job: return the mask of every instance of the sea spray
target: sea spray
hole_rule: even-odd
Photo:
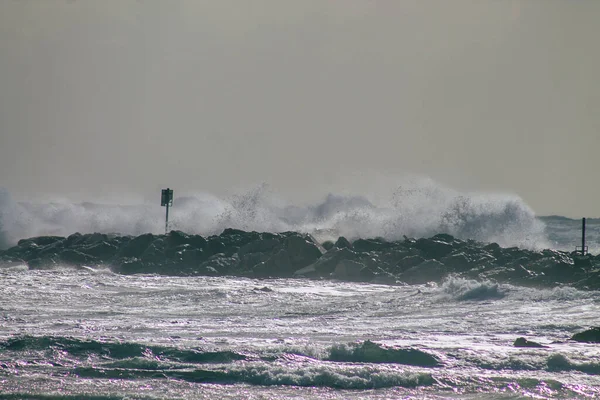
[[[498,284],[488,281],[479,282],[480,281],[463,278],[455,276],[451,276],[444,280],[441,286],[442,291],[445,295],[449,295],[453,298],[460,301],[472,300],[475,301],[479,300],[500,299],[506,296],[506,290],[500,288]],[[441,296],[445,298],[447,296]]]
[[[320,240],[335,239],[340,235],[351,239],[374,237],[397,240],[403,237],[427,237],[444,231],[461,239],[473,239],[486,242],[496,242],[503,246],[517,246],[529,248],[548,247],[542,222],[535,218],[534,212],[516,195],[461,193],[430,181],[406,181],[392,190],[388,197],[375,194],[371,196],[329,194],[315,204],[301,205],[283,201],[264,184],[241,194],[221,197],[206,193],[176,197],[171,214],[171,228],[195,234],[209,235],[218,234],[227,228],[273,232],[295,231],[315,234]],[[19,239],[43,235],[56,235],[67,236],[74,232],[89,233],[94,232],[136,235],[147,232],[160,234],[164,225],[164,212],[158,204],[117,205],[97,204],[91,202],[71,203],[66,201],[37,203],[13,201],[7,189],[0,191],[0,246],[4,248],[15,244]]]

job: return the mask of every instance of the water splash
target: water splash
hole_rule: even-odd
[[[312,233],[322,240],[335,239],[342,235],[352,239],[363,237],[382,237],[389,240],[398,240],[405,236],[416,237],[431,236],[443,231],[462,239],[474,239],[486,242],[496,242],[503,246],[518,246],[530,248],[550,247],[544,232],[544,224],[536,218],[533,210],[516,195],[477,193],[462,193],[438,184],[428,179],[403,180],[386,195],[374,193],[370,196],[356,195],[328,194],[320,201],[313,204],[301,205],[282,200],[265,184],[232,196],[221,197],[208,193],[176,198],[171,213],[170,228],[203,235],[219,234],[225,228],[273,232],[296,231]],[[39,203],[15,202],[7,190],[0,188],[0,247],[6,247],[14,244],[21,238],[43,235],[68,235],[77,231],[82,233],[99,232],[137,235],[145,232],[160,233],[164,230],[164,210],[156,204],[143,204],[123,206],[62,201]]]

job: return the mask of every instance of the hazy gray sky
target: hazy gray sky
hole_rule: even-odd
[[[221,192],[240,186],[266,181],[288,198],[306,199],[340,187],[359,194],[368,190],[372,175],[422,174],[458,189],[515,192],[540,214],[600,216],[600,0],[235,0],[145,0],[0,0],[0,183],[18,197],[51,194],[89,200],[112,193],[152,194],[167,184],[181,193],[199,191]]]

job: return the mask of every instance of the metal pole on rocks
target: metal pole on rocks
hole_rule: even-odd
[[[173,192],[174,191],[169,188],[165,189],[162,189],[161,194],[161,206],[165,206],[166,208],[165,232],[166,235],[168,232],[168,225],[169,207],[172,206],[173,200]]]
[[[582,255],[585,255],[586,253],[585,241],[586,227],[586,217],[582,218],[582,245],[581,249]]]
[[[168,218],[169,208],[169,204],[167,204],[166,207],[166,211],[165,228],[165,236],[168,232]]]

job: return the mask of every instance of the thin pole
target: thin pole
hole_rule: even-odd
[[[165,236],[168,232],[168,222],[169,208],[169,204],[167,201],[166,208],[166,213],[165,230]]]
[[[585,249],[585,243],[586,225],[586,219],[585,216],[582,220],[582,250],[581,248],[582,255],[584,255],[586,254]]]

